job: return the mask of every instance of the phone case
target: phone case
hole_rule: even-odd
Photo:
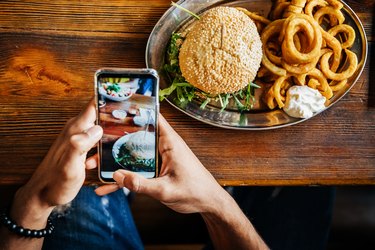
[[[158,176],[158,127],[157,123],[159,111],[159,78],[157,72],[152,69],[139,69],[103,68],[95,72],[95,97],[97,116],[97,123],[103,127],[104,131],[103,137],[98,144],[99,163],[98,164],[98,175],[100,180],[105,183],[115,183],[111,176],[116,169],[125,169],[136,172],[148,178],[152,178]]]

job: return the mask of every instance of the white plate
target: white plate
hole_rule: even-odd
[[[99,88],[99,93],[106,98],[113,101],[123,101],[129,99],[131,97],[133,93],[131,89],[123,86],[120,86],[124,84],[118,84],[123,91],[126,92],[128,91],[129,93],[129,95],[124,96],[120,97],[118,96],[114,96],[107,94],[107,92],[101,85]],[[106,83],[107,85],[111,85],[111,83]]]
[[[118,155],[119,153],[120,147],[128,141],[131,135],[132,134],[127,134],[127,135],[120,137],[114,144],[112,148],[112,154],[114,158],[116,161],[117,162]],[[120,163],[117,164],[121,165]]]

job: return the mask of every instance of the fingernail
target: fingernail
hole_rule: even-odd
[[[96,126],[91,127],[87,132],[88,135],[92,138],[100,138],[102,135],[103,131],[101,127],[96,125]]]
[[[115,171],[113,175],[113,178],[117,183],[122,185],[123,183],[123,181],[125,178],[126,177],[125,174],[120,171]]]

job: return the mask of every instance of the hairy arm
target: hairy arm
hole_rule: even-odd
[[[221,206],[216,206],[209,212],[203,212],[201,214],[206,224],[209,234],[214,245],[215,249],[248,249],[246,250],[255,249],[269,249],[252,225],[248,219],[244,214],[230,195],[224,192],[218,199],[217,203]]]

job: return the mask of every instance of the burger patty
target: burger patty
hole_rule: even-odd
[[[186,38],[181,47],[179,57],[179,64],[183,77],[193,86],[205,92],[210,94],[233,93],[243,88],[253,81],[260,66],[262,55],[262,44],[254,22],[247,15],[236,9],[231,7],[217,7],[206,11],[199,21],[196,21],[189,32],[187,33]]]

